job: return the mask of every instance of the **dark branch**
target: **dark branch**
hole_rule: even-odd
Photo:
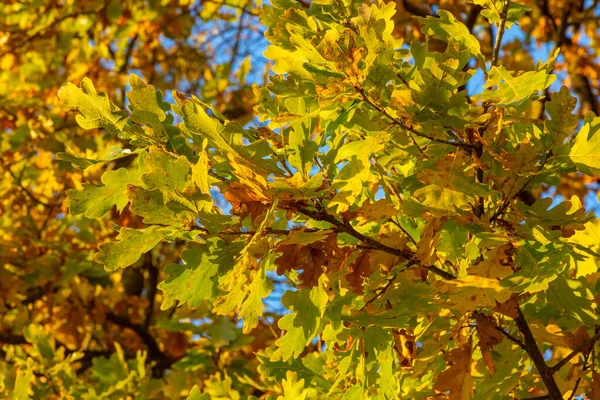
[[[523,338],[526,351],[533,362],[545,385],[548,392],[548,398],[551,400],[562,400],[563,398],[554,378],[551,370],[547,365],[527,322],[519,306],[517,308],[517,316],[514,320]]]
[[[149,274],[148,278],[147,295],[149,304],[146,310],[145,321],[145,326],[147,330],[151,323],[152,317],[154,313],[154,307],[156,294],[157,290],[159,270],[153,263],[151,251],[144,254],[144,258],[143,265]]]
[[[148,354],[149,358],[157,363],[153,370],[154,377],[160,377],[164,371],[170,367],[176,360],[176,359],[162,352],[156,340],[143,325],[133,323],[126,317],[119,316],[110,312],[106,314],[107,320],[123,328],[128,328],[135,332],[144,343],[148,350]]]

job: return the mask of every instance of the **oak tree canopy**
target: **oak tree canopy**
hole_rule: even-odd
[[[600,399],[597,343],[600,338],[599,296],[600,222],[597,218],[600,162],[600,120],[597,99],[600,8],[596,1],[522,0],[427,1],[275,0],[260,5],[247,0],[84,1],[8,2],[0,6],[0,122],[2,128],[0,202],[0,396],[17,399],[482,399]]]

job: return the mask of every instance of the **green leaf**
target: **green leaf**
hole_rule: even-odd
[[[192,179],[195,185],[205,194],[210,194],[210,187],[208,174],[209,172],[209,160],[207,152],[203,150],[199,152],[199,158],[197,163],[192,166]]]
[[[442,215],[460,213],[460,210],[468,210],[471,205],[472,197],[462,192],[456,190],[447,186],[435,185],[429,185],[415,191],[414,196],[420,200],[422,204],[434,210],[437,215]]]
[[[131,203],[130,210],[135,214],[144,217],[143,222],[146,224],[154,224],[180,226],[184,224],[184,217],[178,217],[178,214],[165,206],[164,196],[160,190],[146,190],[138,186],[128,185],[127,190],[127,197]],[[187,213],[191,216],[193,214]]]
[[[169,104],[162,102],[162,94],[156,90],[154,86],[145,84],[137,75],[133,74],[129,76],[129,84],[132,90],[127,93],[127,97],[130,102],[130,108],[132,109],[131,120],[136,123],[150,126],[154,132],[155,136],[154,139],[160,142],[165,142],[167,138],[166,128],[171,128],[172,117],[168,122],[165,110],[169,110]],[[165,121],[169,123],[165,126],[162,125]]]
[[[550,284],[546,294],[547,301],[551,302],[555,305],[561,307],[564,311],[563,315],[567,315],[583,324],[591,326],[598,324],[599,317],[589,301],[593,298],[593,293],[587,286],[587,282],[582,278],[577,280],[565,278],[564,276],[560,276]]]
[[[73,215],[83,214],[88,218],[99,218],[103,216],[114,206],[116,206],[117,211],[121,212],[129,201],[127,194],[127,185],[139,183],[140,179],[141,171],[135,172],[130,171],[124,168],[121,168],[115,171],[107,171],[102,175],[101,182],[105,185],[101,186],[96,186],[88,184],[83,184],[83,190],[67,190],[66,204]]]
[[[163,151],[151,149],[148,157],[145,159],[147,167],[146,172],[142,177],[143,182],[150,187],[159,189],[168,192],[181,192],[185,188],[188,178],[190,167],[190,163],[185,156],[175,157]]]
[[[365,352],[367,355],[366,360],[366,366],[368,370],[368,379],[373,380],[370,386],[377,387],[378,392],[382,398],[393,398],[398,391],[399,387],[395,369],[396,361],[396,354],[394,348],[394,341],[391,330],[375,327],[371,327],[365,330],[364,338]]]
[[[29,393],[29,389],[33,378],[33,359],[28,356],[25,370],[23,370],[23,366],[19,366],[17,374],[13,394],[13,400],[26,400],[30,399]]]
[[[546,147],[551,148],[555,146],[560,146],[564,144],[565,140],[571,136],[577,126],[579,119],[573,112],[577,104],[577,99],[571,95],[568,87],[562,86],[559,92],[553,94],[550,100],[545,105],[545,109],[552,118],[544,123],[550,132],[549,136],[544,134],[543,139]]]
[[[266,274],[266,270],[268,265],[272,266],[275,255],[272,252],[259,263],[260,268],[255,273],[251,283],[247,289],[249,292],[248,296],[244,301],[241,307],[238,318],[244,319],[243,333],[248,333],[258,325],[258,320],[263,314],[263,306],[262,299],[267,297],[273,289],[273,284]]]
[[[469,0],[473,3],[483,7],[481,14],[491,23],[498,25],[501,20],[501,16],[503,12],[505,1],[503,0]],[[512,1],[507,14],[506,23],[506,28],[510,29],[513,23],[517,22],[530,8]]]
[[[289,135],[289,143],[290,151],[288,155],[288,160],[291,166],[292,166],[300,171],[303,177],[308,178],[312,166],[314,162],[314,158],[317,153],[319,145],[311,139],[310,120],[306,126],[304,122],[300,122],[293,125]]]
[[[80,112],[76,117],[76,120],[81,127],[85,129],[103,128],[112,133],[117,133],[122,132],[127,122],[128,115],[126,111],[122,110],[109,100],[107,93],[97,93],[93,84],[88,78],[84,78],[81,82],[79,88],[71,83],[61,88],[58,92],[58,96],[60,100],[60,105],[64,110]]]
[[[239,331],[236,327],[235,323],[232,322],[230,318],[222,316],[218,316],[213,319],[213,323],[207,328],[207,333],[211,336],[212,340],[212,344],[216,347],[222,347],[227,346],[238,338],[238,331]]]
[[[491,68],[488,80],[486,84],[487,90],[480,94],[472,97],[473,100],[480,101],[487,101],[495,103],[498,105],[507,106],[511,105],[515,106],[519,105],[528,99],[532,94],[536,94],[550,86],[557,77],[553,74],[549,73],[544,69],[526,72],[518,76],[513,76],[513,73],[503,66]],[[498,88],[490,89],[495,86]]]
[[[238,153],[225,139],[222,134],[225,128],[217,119],[209,116],[203,108],[201,103],[194,98],[190,100],[185,101],[181,107],[181,112],[185,125],[192,133],[200,136],[200,144],[205,137],[213,147],[221,151],[225,154],[229,154],[238,158],[242,158]]]
[[[480,45],[478,39],[470,33],[467,27],[459,21],[456,20],[452,14],[448,11],[439,9],[438,12],[439,18],[429,16],[426,18],[416,17],[424,26],[422,32],[427,35],[432,35],[437,39],[445,41],[446,43],[455,42],[460,43],[464,48],[468,50],[471,55],[483,61]]]
[[[184,251],[181,257],[186,265],[174,264],[168,264],[164,271],[169,277],[157,286],[163,293],[163,302],[160,309],[164,310],[169,309],[178,300],[181,304],[188,303],[189,309],[194,309],[200,307],[204,301],[211,299],[215,295],[216,283],[215,276],[219,268],[219,264],[215,261],[216,257],[212,255],[204,248],[194,248]]]
[[[600,174],[600,135],[596,131],[590,138],[590,124],[586,123],[580,130],[570,151],[568,156],[575,164],[580,171],[590,175],[596,175]]]
[[[30,354],[35,355],[47,360],[53,360],[55,356],[55,343],[54,338],[47,333],[42,325],[36,324],[30,324],[23,331],[26,341],[32,345],[34,350]]]
[[[276,341],[277,350],[271,356],[271,361],[276,361],[281,360],[285,362],[291,358],[297,358],[316,335],[321,324],[321,320],[324,314],[328,298],[327,294],[323,285],[323,279],[321,278],[318,285],[309,290],[305,289],[298,291],[287,291],[282,297],[282,303],[294,313],[284,315],[278,322],[279,327],[286,332],[281,338]]]
[[[298,373],[291,371],[287,371],[286,375],[286,379],[282,380],[282,385],[284,396],[279,396],[277,400],[302,400],[307,399],[307,396],[313,392],[305,388],[305,380],[303,379],[298,380]]]
[[[194,385],[188,396],[186,400],[211,400],[211,396],[207,393],[202,394],[198,386]]]
[[[99,159],[92,159],[78,156],[69,152],[66,153],[62,152],[56,153],[57,159],[71,163],[72,166],[78,169],[84,170],[93,165],[100,163],[104,163],[126,157],[130,156],[134,153],[129,149],[124,149],[120,147],[116,146],[111,146],[108,150],[105,156]]]
[[[121,228],[116,242],[105,242],[98,245],[99,252],[94,257],[97,262],[104,264],[106,269],[110,271],[114,271],[120,268],[124,268],[134,263],[140,258],[142,254],[151,250],[163,239],[176,231],[172,228],[165,228],[157,226],[151,226],[145,229],[141,229]]]

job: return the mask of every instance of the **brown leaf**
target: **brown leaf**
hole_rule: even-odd
[[[590,385],[591,389],[592,389],[588,396],[589,400],[600,400],[600,375],[598,372],[594,371],[592,373],[592,381]]]
[[[494,311],[498,312],[504,315],[514,319],[518,317],[518,307],[519,307],[518,303],[517,298],[513,295],[510,299],[502,303],[498,304],[494,307]]]
[[[449,392],[448,400],[468,400],[472,397],[473,391],[473,379],[471,375],[472,348],[471,344],[471,340],[469,340],[461,346],[450,351],[444,357],[447,362],[448,368],[439,374],[437,381],[434,386],[435,392]]]
[[[337,233],[331,233],[327,236],[306,244],[291,241],[290,245],[288,240],[281,242],[274,251],[284,253],[275,260],[277,267],[277,274],[282,275],[288,271],[292,270],[303,271],[299,276],[303,287],[313,287],[317,285],[319,277],[324,273],[326,269],[333,270],[338,269],[349,253],[348,249],[340,248],[337,243]]]
[[[348,268],[349,272],[346,276],[346,278],[355,292],[359,294],[363,294],[363,287],[362,287],[365,277],[369,276],[373,271],[370,259],[370,256],[372,252],[371,250],[365,250],[352,262]]]
[[[485,254],[485,259],[479,262],[478,262],[468,269],[469,274],[481,276],[488,278],[497,278],[502,279],[514,273],[513,264],[514,266],[513,257],[515,250],[514,245],[510,242],[501,246],[488,250]]]
[[[269,203],[267,198],[253,191],[248,187],[243,184],[237,182],[233,182],[227,188],[224,194],[225,199],[231,204],[232,208],[231,213],[239,216],[241,220],[250,215],[254,223],[260,223],[260,218],[269,207]]]
[[[496,369],[491,352],[494,346],[502,342],[503,338],[504,338],[501,332],[496,329],[498,326],[494,318],[483,314],[477,313],[475,316],[477,327],[477,334],[479,341],[479,346],[482,352],[482,356],[491,376],[495,373]]]

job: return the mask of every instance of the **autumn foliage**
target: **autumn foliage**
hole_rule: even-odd
[[[0,203],[0,397],[18,399],[492,399],[600,399],[599,338],[600,221],[597,217],[600,162],[597,48],[600,12],[597,1],[526,1],[498,0],[399,2],[338,0],[252,2],[90,0],[75,2],[6,2],[0,6],[0,121],[2,128]]]

